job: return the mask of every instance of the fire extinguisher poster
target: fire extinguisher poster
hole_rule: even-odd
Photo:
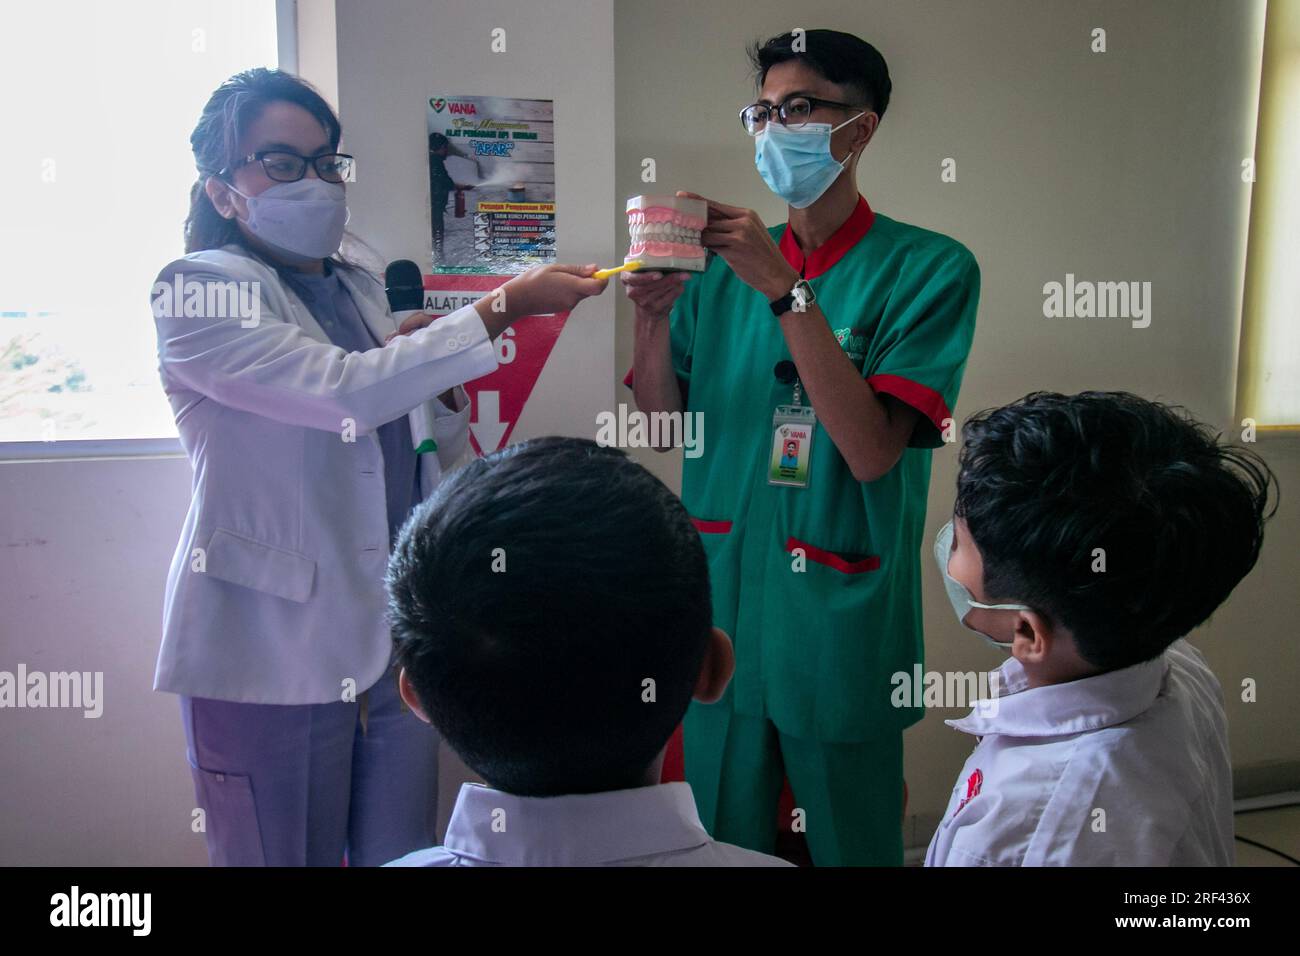
[[[553,101],[497,97],[437,95],[427,99],[433,273],[513,274],[555,259],[555,197]]]

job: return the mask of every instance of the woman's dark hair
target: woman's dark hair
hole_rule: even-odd
[[[1275,477],[1257,453],[1226,444],[1186,412],[1127,393],[1089,391],[1072,396],[1039,391],[1009,405],[975,415],[964,424],[955,513],[964,520],[982,559],[985,600],[1023,602],[1069,629],[1083,658],[1108,671],[1152,659],[1209,617],[1254,565],[1261,549],[1268,502]]]
[[[254,68],[228,78],[210,97],[189,139],[199,176],[191,190],[190,209],[184,225],[185,253],[223,247],[230,243],[244,244],[235,221],[220,216],[203,187],[207,178],[233,166],[240,158],[239,144],[244,133],[271,102],[288,102],[300,106],[317,119],[326,131],[331,149],[337,150],[341,136],[341,126],[331,107],[312,86],[297,77],[278,70]]]
[[[804,31],[798,37],[793,33],[779,34],[762,43],[754,42],[747,51],[755,74],[756,85],[760,90],[770,68],[780,63],[795,59],[805,63],[831,82],[848,87],[861,102],[868,105],[882,120],[888,106],[892,90],[892,84],[885,59],[875,47],[855,35],[835,30],[814,29]]]

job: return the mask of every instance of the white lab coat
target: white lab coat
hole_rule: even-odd
[[[389,538],[382,453],[374,429],[409,412],[413,443],[435,439],[438,451],[421,455],[421,492],[426,496],[467,451],[470,408],[463,389],[456,389],[458,411],[446,408],[435,396],[497,368],[495,349],[473,307],[463,308],[385,347],[350,353],[332,345],[303,302],[272,271],[237,245],[187,255],[162,271],[160,282],[179,266],[186,275],[259,283],[261,315],[256,327],[242,328],[241,318],[155,317],[162,380],[193,468],[192,499],[169,572],[154,689],[199,697],[268,704],[306,704],[339,701],[350,685],[360,694],[384,674],[393,653],[383,585]],[[379,281],[341,269],[339,274],[367,325],[381,342],[396,326]],[[355,441],[344,440],[348,421],[355,422]]]
[[[980,703],[968,717],[945,723],[981,738],[962,770],[942,822],[930,842],[926,866],[1232,866],[1234,859],[1231,768],[1221,687],[1199,652],[1181,639],[1156,660],[1069,683],[1026,689],[1023,667],[1011,658],[1000,669],[997,714],[983,714]]]

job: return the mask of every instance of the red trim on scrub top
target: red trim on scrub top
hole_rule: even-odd
[[[934,390],[904,377],[890,374],[878,374],[867,377],[866,382],[876,392],[892,395],[921,412],[942,432],[946,426],[945,421],[953,418],[941,394]]]
[[[704,520],[692,517],[691,520],[699,533],[729,533],[734,522],[721,520]]]
[[[875,215],[864,197],[860,193],[858,202],[851,214],[829,238],[805,259],[803,251],[798,244],[792,231],[787,223],[779,242],[779,248],[787,262],[807,279],[812,279],[826,272],[833,266],[866,235],[874,221]]]
[[[623,380],[623,384],[629,388],[633,387],[634,369],[630,368]]]
[[[679,724],[666,745],[664,761],[661,773],[661,783],[678,782],[685,781],[684,764],[684,733],[683,726]]]
[[[870,556],[851,562],[847,561],[839,555],[814,546],[790,536],[785,545],[785,550],[792,553],[795,548],[802,549],[809,559],[828,566],[847,574],[854,574],[878,570],[881,563],[879,556]]]

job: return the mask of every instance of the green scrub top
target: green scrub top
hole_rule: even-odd
[[[895,708],[891,676],[923,664],[921,556],[932,448],[943,446],[974,332],[979,286],[978,263],[965,247],[949,237],[877,215],[861,196],[856,209],[842,227],[806,260],[785,223],[769,229],[789,263],[803,271],[846,354],[877,394],[889,394],[923,413],[907,449],[889,473],[869,484],[855,479],[819,420],[814,434],[808,488],[776,487],[768,483],[775,406],[792,402],[792,386],[777,381],[773,366],[792,357],[765,296],[742,282],[719,256],[689,281],[670,315],[673,365],[688,386],[687,411],[703,413],[703,453],[684,460],[682,499],[699,529],[709,559],[715,623],[733,637],[737,666],[729,696],[737,713],[768,717],[784,734],[832,742],[858,742],[911,725],[923,717],[922,707]],[[805,570],[796,570],[795,548],[806,554]]]

